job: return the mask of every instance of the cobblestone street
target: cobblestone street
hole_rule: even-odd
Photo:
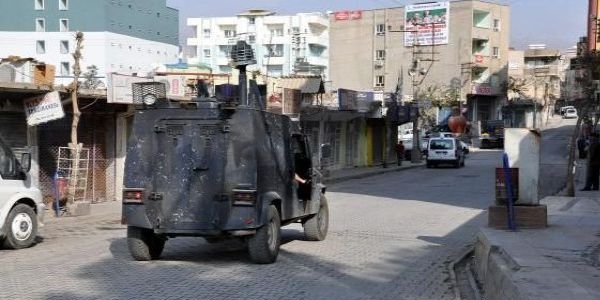
[[[1,274],[0,299],[334,299],[456,299],[448,265],[472,244],[476,229],[484,220],[481,210],[492,200],[492,172],[486,172],[499,154],[495,152],[472,153],[464,169],[441,168],[436,169],[417,168],[333,184],[329,188],[331,219],[329,236],[322,242],[304,241],[301,225],[284,226],[283,243],[278,261],[271,265],[258,265],[251,263],[243,244],[235,241],[210,245],[200,238],[176,238],[168,241],[161,260],[149,262],[136,262],[129,256],[125,236],[125,227],[120,224],[119,203],[104,204],[106,213],[83,217],[48,218],[40,243],[31,248],[17,251],[0,250]],[[470,184],[455,188],[457,179]]]

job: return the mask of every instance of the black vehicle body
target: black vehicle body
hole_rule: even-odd
[[[285,225],[294,222],[305,222],[315,217],[323,206],[325,187],[320,182],[320,175],[313,166],[311,153],[307,139],[289,117],[270,113],[248,106],[227,107],[222,103],[213,98],[199,98],[191,102],[170,102],[166,100],[152,107],[146,106],[136,110],[128,143],[124,182],[123,219],[129,229],[136,230],[132,235],[143,233],[141,238],[150,248],[150,260],[158,257],[167,238],[181,236],[198,236],[213,240],[235,237],[252,237],[264,226],[269,223],[269,217],[276,208],[280,224]],[[299,184],[294,181],[294,173],[307,180],[306,184]],[[271,257],[257,262],[272,263],[275,258]],[[152,246],[155,241],[159,245],[152,254]]]
[[[504,129],[505,127],[504,120],[486,120],[481,122],[481,127],[480,148],[504,148]]]

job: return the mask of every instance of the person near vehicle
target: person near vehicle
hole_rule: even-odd
[[[590,134],[590,144],[588,148],[588,167],[587,174],[586,183],[582,191],[597,190],[599,189],[600,173],[600,148],[599,137],[598,133],[594,132]]]
[[[405,148],[403,144],[403,141],[400,140],[396,145],[396,149],[397,159],[397,164],[399,167],[402,163],[402,159],[403,161],[404,157]]]
[[[587,144],[588,144],[586,139],[583,135],[579,137],[577,141],[577,145],[579,154],[579,159],[586,159],[587,150],[586,152]]]

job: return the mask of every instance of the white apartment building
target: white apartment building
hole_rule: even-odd
[[[20,0],[1,0],[0,6],[3,16],[0,21],[0,58],[5,58],[9,56],[30,57],[47,64],[55,65],[56,71],[55,84],[70,84],[73,79],[73,53],[76,48],[75,33],[80,30],[84,35],[82,54],[80,65],[82,73],[86,72],[87,67],[94,65],[98,68],[98,78],[104,82],[106,74],[113,72],[129,74],[134,73],[146,74],[158,65],[176,61],[179,54],[178,22],[179,18],[177,10],[166,6],[166,0],[99,0],[95,1],[41,0],[24,1]]]
[[[231,74],[232,70],[229,60],[230,47],[239,40],[245,40],[253,47],[257,64],[248,66],[248,71],[257,71],[269,77],[278,77],[292,75],[320,75],[327,79],[329,70],[329,21],[326,15],[319,13],[301,13],[289,16],[277,16],[274,12],[263,10],[251,10],[232,17],[204,18],[188,18],[187,25],[193,28],[195,36],[187,39],[187,45],[193,59],[210,66],[215,74]]]

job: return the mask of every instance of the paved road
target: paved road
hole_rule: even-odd
[[[566,183],[568,156],[568,146],[569,140],[575,128],[576,119],[562,119],[559,117],[554,117],[550,123],[550,127],[542,132],[541,164],[540,167],[540,199],[549,196],[554,195],[558,192],[563,189]],[[575,154],[577,160],[577,151]]]
[[[465,168],[419,168],[338,183],[329,187],[328,195],[332,217],[329,236],[322,242],[303,241],[300,227],[285,227],[283,247],[277,263],[270,265],[253,265],[241,244],[232,243],[214,245],[205,243],[202,239],[180,238],[168,241],[162,260],[149,262],[133,262],[127,251],[124,228],[119,223],[120,213],[53,220],[44,227],[43,240],[33,248],[16,251],[0,250],[0,299],[424,299],[454,299],[454,293],[447,266],[473,243],[477,227],[483,225],[486,219],[482,212],[493,200],[493,168],[501,162],[500,151],[488,150],[469,154]]]

